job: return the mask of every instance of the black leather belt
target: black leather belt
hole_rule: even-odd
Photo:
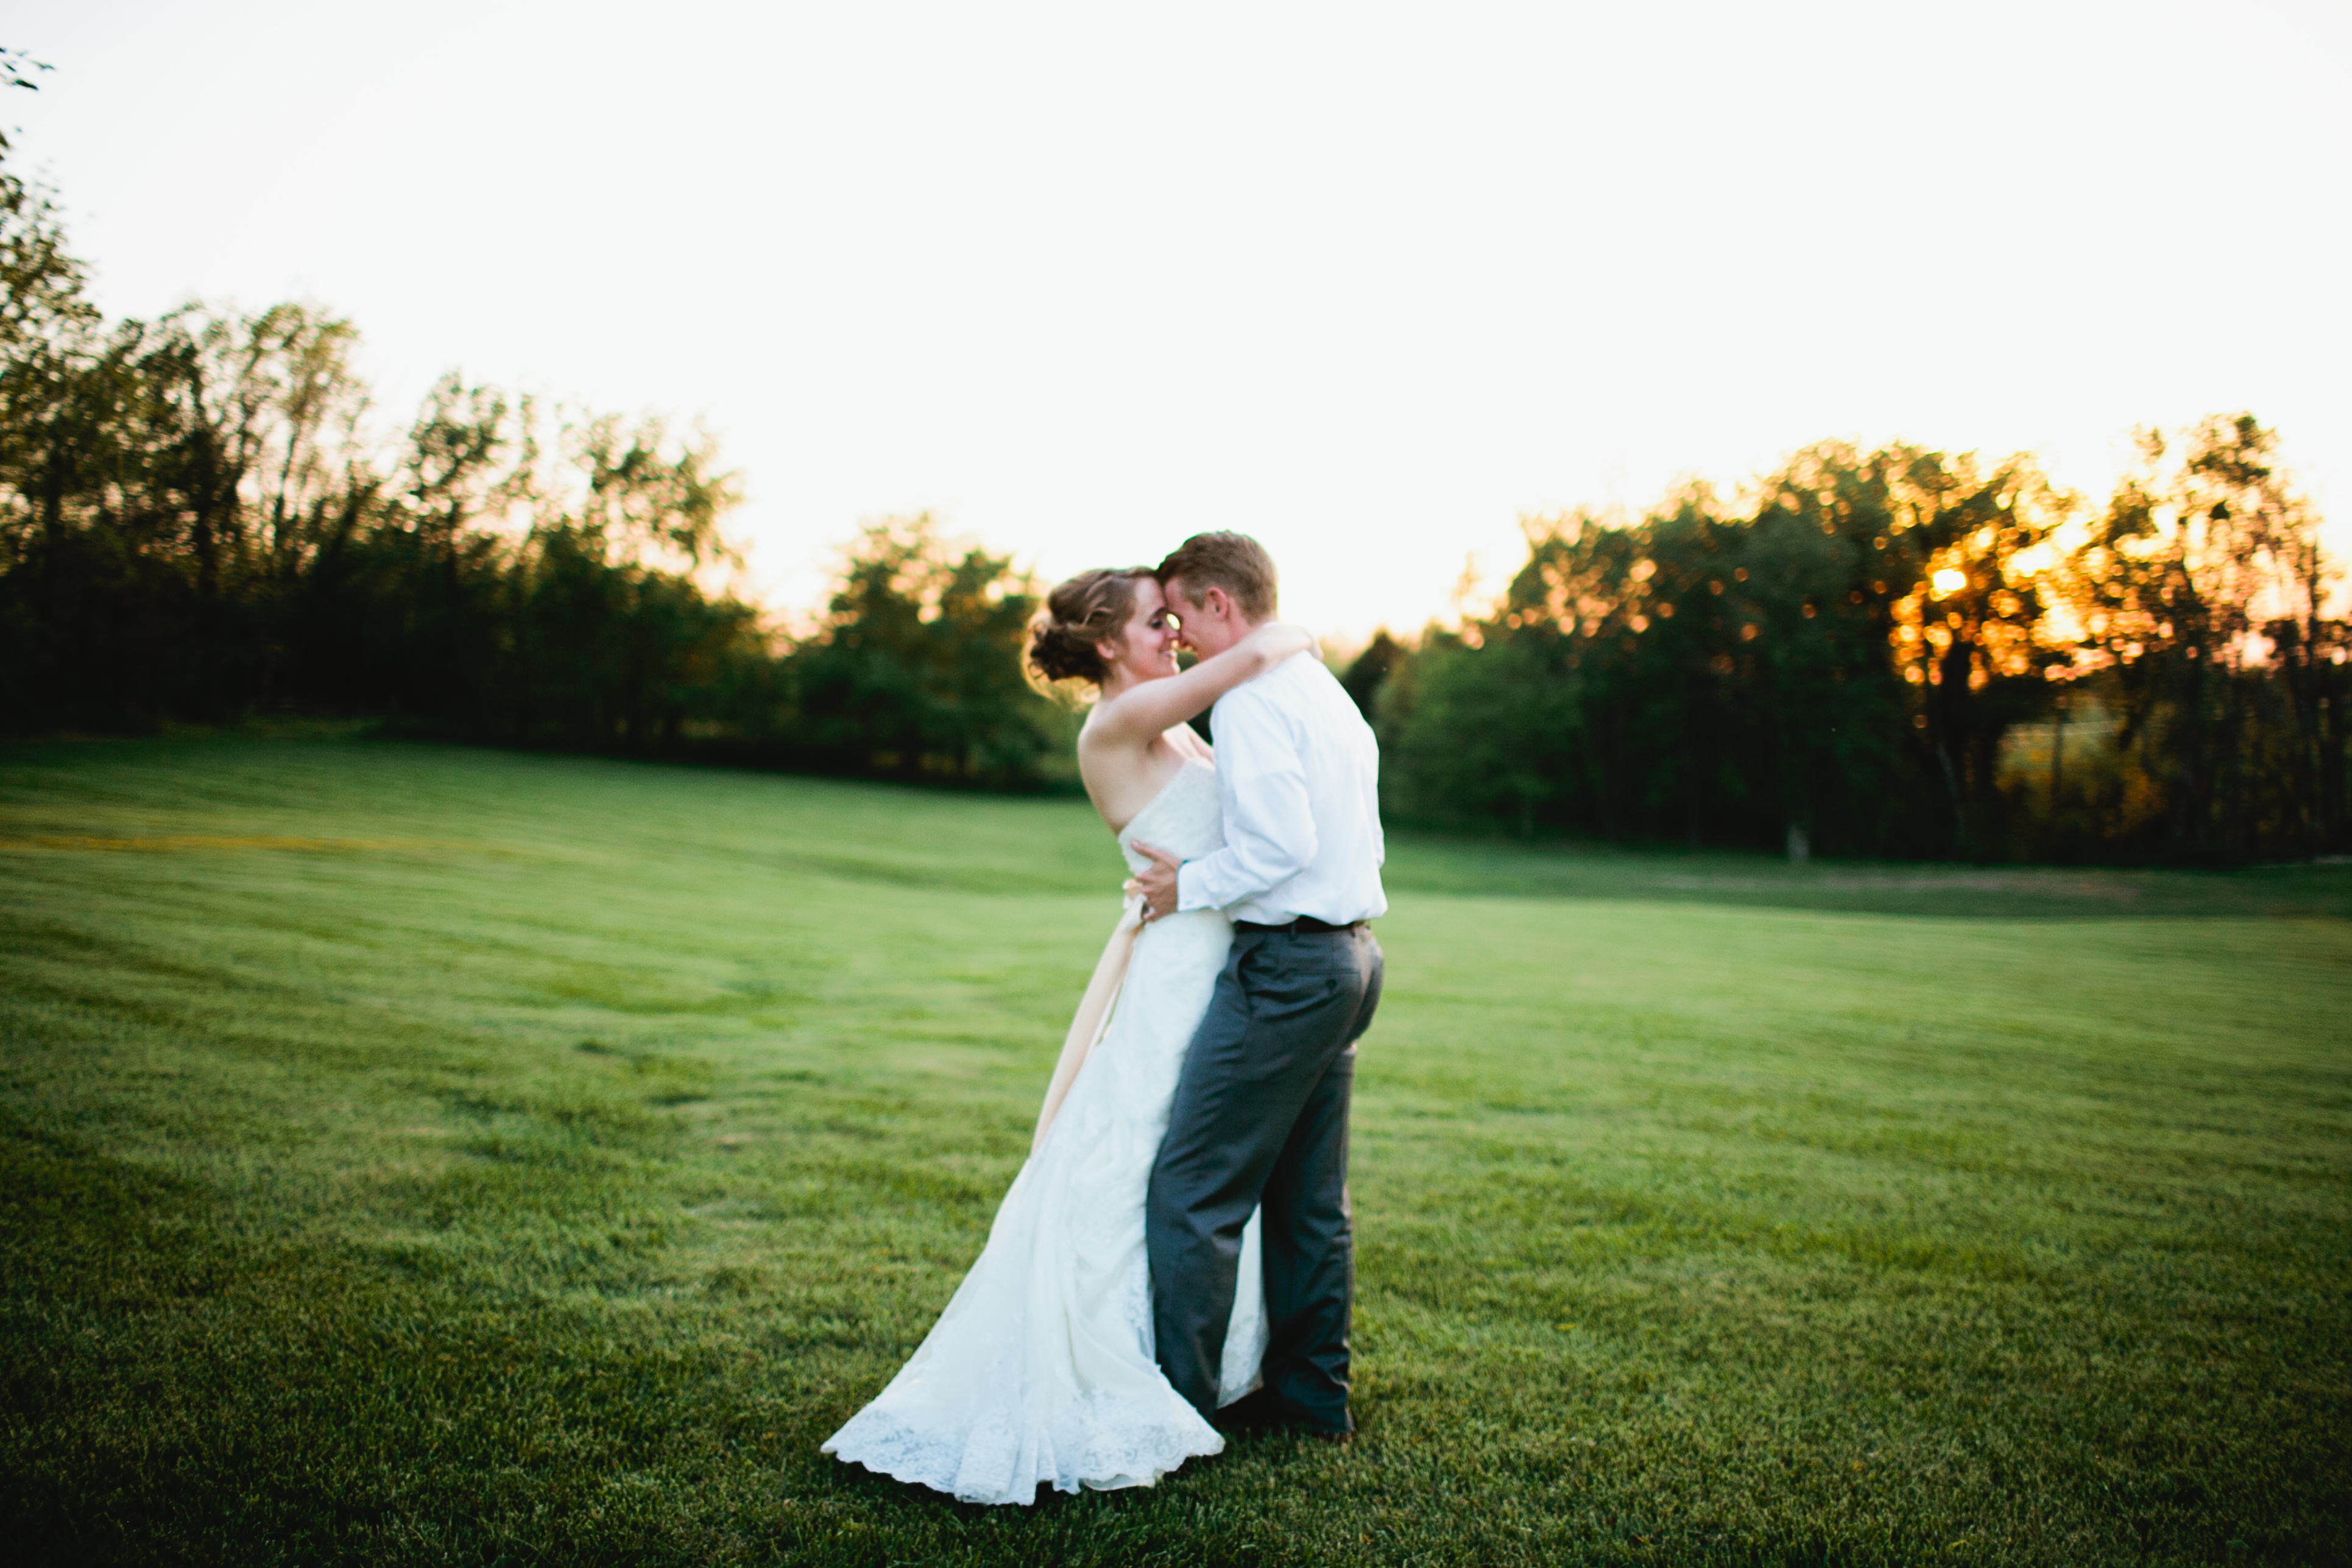
[[[1310,917],[1301,916],[1289,922],[1275,924],[1236,920],[1234,923],[1237,929],[1257,931],[1301,933],[1339,933],[1362,929],[1368,922],[1361,921],[1336,925]]]

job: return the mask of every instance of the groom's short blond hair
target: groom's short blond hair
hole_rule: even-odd
[[[1197,603],[1211,585],[1223,590],[1248,621],[1264,622],[1273,619],[1277,606],[1277,573],[1271,556],[1256,540],[1237,532],[1213,531],[1191,536],[1160,563],[1156,574],[1163,588],[1181,585],[1186,598]]]

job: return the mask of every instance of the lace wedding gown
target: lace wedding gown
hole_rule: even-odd
[[[978,1503],[1032,1503],[1041,1483],[1066,1491],[1150,1485],[1190,1458],[1221,1452],[1223,1438],[1171,1386],[1156,1364],[1144,1219],[1145,1193],[1185,1053],[1230,949],[1231,922],[1213,910],[1169,916],[1137,932],[1125,976],[1105,1026],[1039,1147],[1018,1173],[993,1221],[986,1246],[927,1338],[884,1391],[823,1445],[825,1453]],[[1149,864],[1131,846],[1138,838],[1192,859],[1223,844],[1215,773],[1205,763],[1189,762],[1118,837],[1132,868]],[[1256,1215],[1245,1228],[1239,1284],[1221,1371],[1221,1405],[1255,1389],[1266,1341]]]

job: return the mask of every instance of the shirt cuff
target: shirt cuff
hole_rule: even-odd
[[[1183,912],[1211,907],[1199,886],[1201,880],[1199,862],[1186,861],[1180,865],[1177,876],[1178,896],[1176,912]]]

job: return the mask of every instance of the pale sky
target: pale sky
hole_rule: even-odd
[[[1639,508],[1689,474],[1733,486],[1822,437],[2042,453],[2062,480],[2100,492],[2126,458],[2129,427],[2247,408],[2280,429],[2306,490],[2352,496],[2351,5],[2333,4],[1586,5],[745,5],[289,4],[269,0],[23,0],[0,37],[58,68],[5,107],[26,164],[59,184],[105,308],[148,315],[194,294],[249,308],[304,297],[356,320],[387,412],[401,422],[444,368],[563,399],[706,418],[747,480],[751,589],[779,610],[814,602],[830,551],[866,518],[924,509],[1048,576],[1151,559],[1197,528],[1243,528],[1276,553],[1290,616],[1342,634],[1446,615],[1469,552],[1495,581],[1518,562],[1518,516],[1584,503]]]

